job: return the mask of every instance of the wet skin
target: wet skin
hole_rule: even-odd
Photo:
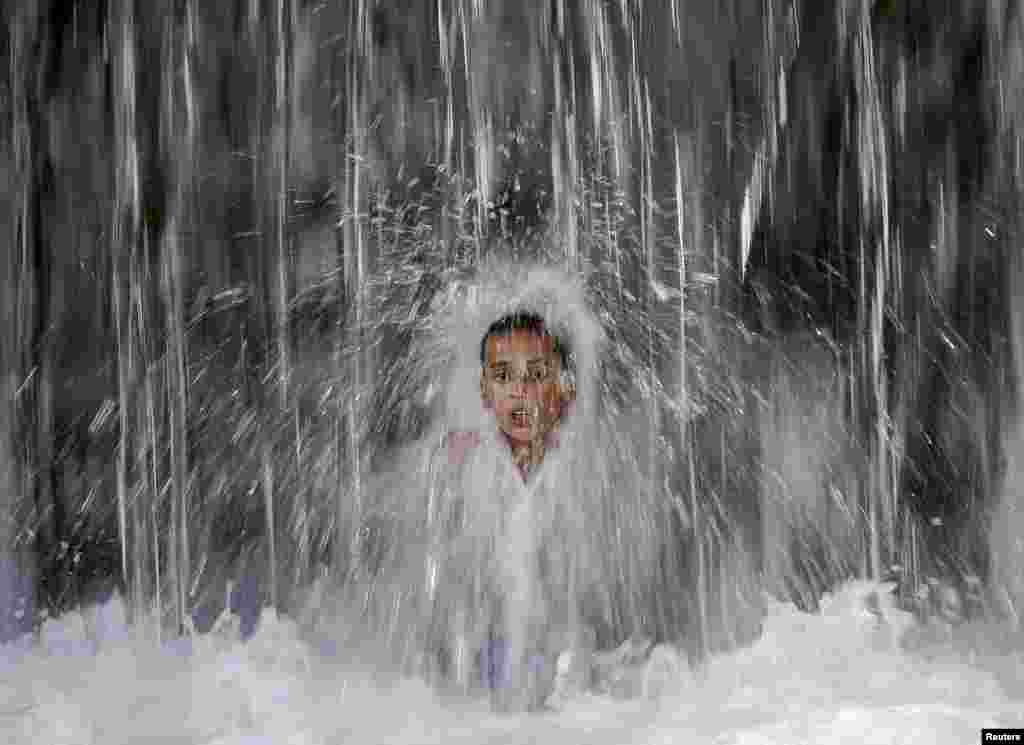
[[[516,462],[538,464],[543,457],[545,437],[558,426],[563,401],[572,400],[572,390],[563,388],[561,377],[561,361],[558,352],[554,349],[552,337],[525,330],[513,330],[511,334],[487,338],[485,364],[480,381],[482,399],[493,409],[498,427],[510,440]]]

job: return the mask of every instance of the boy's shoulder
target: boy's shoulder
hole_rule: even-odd
[[[458,466],[463,463],[469,452],[480,445],[481,439],[479,432],[474,430],[452,430],[445,436],[445,448],[447,452],[449,465]]]

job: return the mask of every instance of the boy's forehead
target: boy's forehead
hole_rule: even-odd
[[[547,357],[555,354],[554,338],[546,334],[542,335],[532,331],[517,329],[506,335],[494,335],[488,338],[486,347],[488,364],[503,359],[517,358],[525,355]]]

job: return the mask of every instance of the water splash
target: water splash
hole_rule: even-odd
[[[388,468],[368,489],[360,523],[376,518],[386,525],[386,548],[374,554],[383,563],[355,583],[376,609],[373,621],[396,635],[395,647],[423,652],[423,632],[433,637],[426,644],[454,649],[463,637],[475,638],[477,649],[493,624],[517,650],[549,642],[529,638],[538,622],[563,638],[584,622],[598,625],[609,638],[640,632],[666,637],[677,633],[668,618],[658,618],[651,593],[659,593],[676,625],[683,620],[682,585],[658,565],[680,566],[670,502],[650,480],[634,442],[645,426],[636,415],[637,391],[625,401],[615,398],[607,356],[627,370],[636,365],[625,348],[611,346],[584,282],[551,267],[492,260],[444,287],[421,320],[419,332],[383,381],[384,400],[397,401],[432,391],[431,409],[437,413],[421,440],[384,459]],[[567,339],[572,351],[576,405],[561,428],[560,443],[525,489],[479,395],[479,345],[490,322],[510,311],[526,309],[543,315],[552,331]],[[477,432],[479,445],[453,470],[445,441],[450,433]]]
[[[638,420],[604,434],[612,451],[627,439],[651,494],[697,537],[678,551],[700,590],[667,597],[666,620],[692,599],[701,616],[734,590],[721,566],[767,557],[776,592],[813,598],[840,574],[903,568],[912,587],[944,561],[965,577],[999,563],[1000,591],[1018,595],[1012,476],[1017,388],[1012,276],[1021,190],[1021,6],[1000,0],[960,5],[948,20],[890,2],[770,3],[760,6],[555,0],[521,7],[480,0],[436,4],[249,2],[232,12],[185,2],[170,10],[126,0],[98,18],[79,3],[30,3],[10,12],[12,51],[0,103],[13,125],[3,137],[13,170],[2,365],[12,407],[3,467],[22,518],[13,533],[19,556],[35,541],[53,584],[70,587],[78,537],[120,541],[118,560],[139,617],[154,598],[177,628],[218,570],[218,542],[264,545],[269,600],[283,607],[329,553],[344,576],[357,524],[369,509],[368,477],[384,441],[439,438],[438,425],[478,426],[474,404],[443,384],[458,360],[430,326],[459,305],[428,305],[433,286],[477,288],[473,272],[490,253],[548,257],[585,285],[600,340],[590,398],[577,416]],[[79,418],[108,422],[80,440],[118,439],[118,462],[92,482],[88,498],[59,500]],[[794,352],[800,338],[831,349],[821,367],[836,390],[822,393],[793,371],[817,352]],[[388,343],[413,343],[411,359],[392,363]],[[610,509],[601,540],[620,541],[609,526],[629,518]],[[318,318],[318,334],[298,335],[302,313]],[[71,345],[78,336],[107,341],[87,350]],[[644,605],[627,591],[608,607]],[[92,416],[116,400],[117,417]],[[63,297],[91,298],[70,312]]]

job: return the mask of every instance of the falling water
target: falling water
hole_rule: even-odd
[[[544,593],[590,609],[609,645],[640,632],[684,645],[697,656],[750,639],[762,611],[762,589],[809,607],[847,576],[898,577],[908,599],[931,579],[967,586],[977,577],[994,612],[1014,616],[1024,596],[1018,504],[1020,352],[1017,245],[1022,188],[1024,6],[1017,2],[951,3],[946,16],[887,1],[728,3],[555,0],[522,5],[483,0],[412,3],[252,1],[235,10],[190,1],[115,0],[103,7],[39,1],[6,11],[8,64],[3,81],[6,272],[0,279],[0,387],[8,404],[0,450],[4,560],[39,589],[34,599],[0,574],[0,590],[33,607],[22,626],[120,586],[134,613],[172,636],[238,603],[297,613],[312,577],[326,575],[347,609],[384,634],[405,663],[431,645],[459,650],[485,625],[484,598],[504,571],[526,587],[506,612],[524,627]],[[453,558],[444,538],[458,503],[438,477],[439,443],[451,429],[487,429],[474,388],[474,351],[489,320],[521,301],[563,320],[585,365],[564,473],[550,473],[549,523],[529,522],[504,555],[489,546],[506,532],[500,457],[485,447],[464,489],[479,497],[465,553]],[[529,549],[561,539],[560,576],[542,581],[523,568]],[[399,551],[372,526],[385,513],[410,542]]]

